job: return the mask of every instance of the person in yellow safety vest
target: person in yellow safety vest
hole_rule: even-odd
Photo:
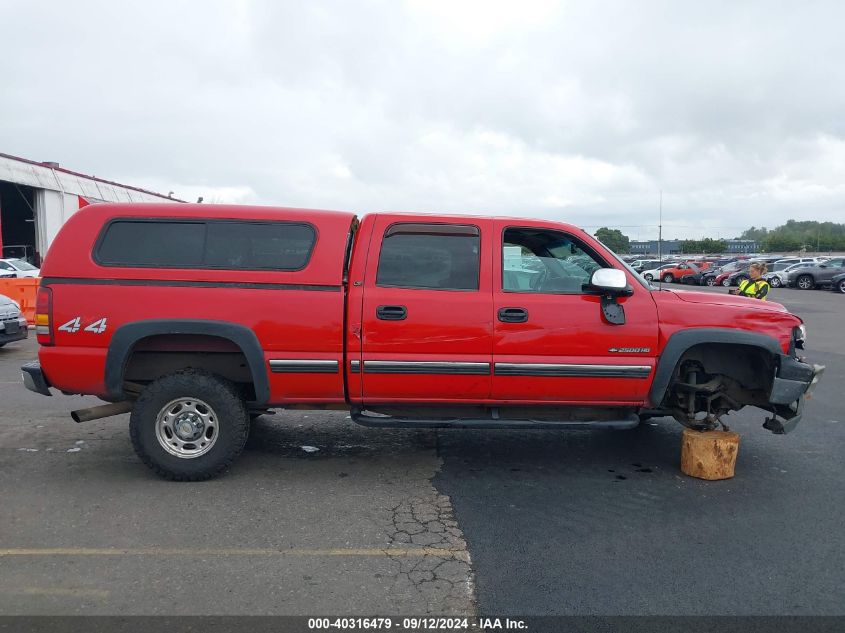
[[[750,279],[741,281],[737,290],[731,290],[732,294],[754,298],[765,301],[769,291],[770,287],[769,283],[761,276],[767,272],[766,264],[759,262],[754,262],[749,267],[749,273]]]

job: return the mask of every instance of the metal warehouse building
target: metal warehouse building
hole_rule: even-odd
[[[0,252],[4,258],[17,257],[38,265],[59,229],[72,214],[88,204],[98,202],[179,202],[171,197],[135,187],[124,185],[71,171],[51,162],[38,162],[0,153]]]

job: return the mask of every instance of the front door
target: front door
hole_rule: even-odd
[[[655,364],[658,331],[656,307],[649,290],[628,273],[633,295],[617,299],[625,310],[625,324],[613,325],[602,316],[601,298],[584,289],[595,269],[609,267],[621,268],[620,264],[607,258],[577,235],[541,222],[495,220],[497,246],[494,267],[494,362],[493,399],[503,402],[588,404],[597,403],[639,404],[645,400]]]
[[[472,218],[460,223],[405,221],[394,216],[380,216],[376,221],[366,265],[362,311],[362,353],[360,366],[365,404],[411,401],[432,403],[477,402],[490,398],[492,349],[492,221]]]

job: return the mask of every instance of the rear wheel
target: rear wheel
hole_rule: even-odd
[[[674,281],[674,276],[671,274],[665,274],[662,279],[664,283],[673,283]]]
[[[809,275],[802,275],[798,277],[796,284],[800,289],[805,290],[813,289],[815,285],[813,278]]]
[[[130,419],[130,433],[134,449],[144,463],[165,479],[181,481],[198,481],[212,478],[226,469],[242,451],[248,435],[249,417],[244,401],[232,383],[209,373],[197,370],[184,370],[158,379],[146,387],[135,404]]]

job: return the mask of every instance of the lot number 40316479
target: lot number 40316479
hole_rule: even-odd
[[[82,317],[75,317],[57,328],[59,329],[57,330],[69,333],[75,333],[79,332],[82,326]],[[107,330],[107,318],[104,317],[96,320],[85,327],[83,331],[97,334],[101,334]]]

